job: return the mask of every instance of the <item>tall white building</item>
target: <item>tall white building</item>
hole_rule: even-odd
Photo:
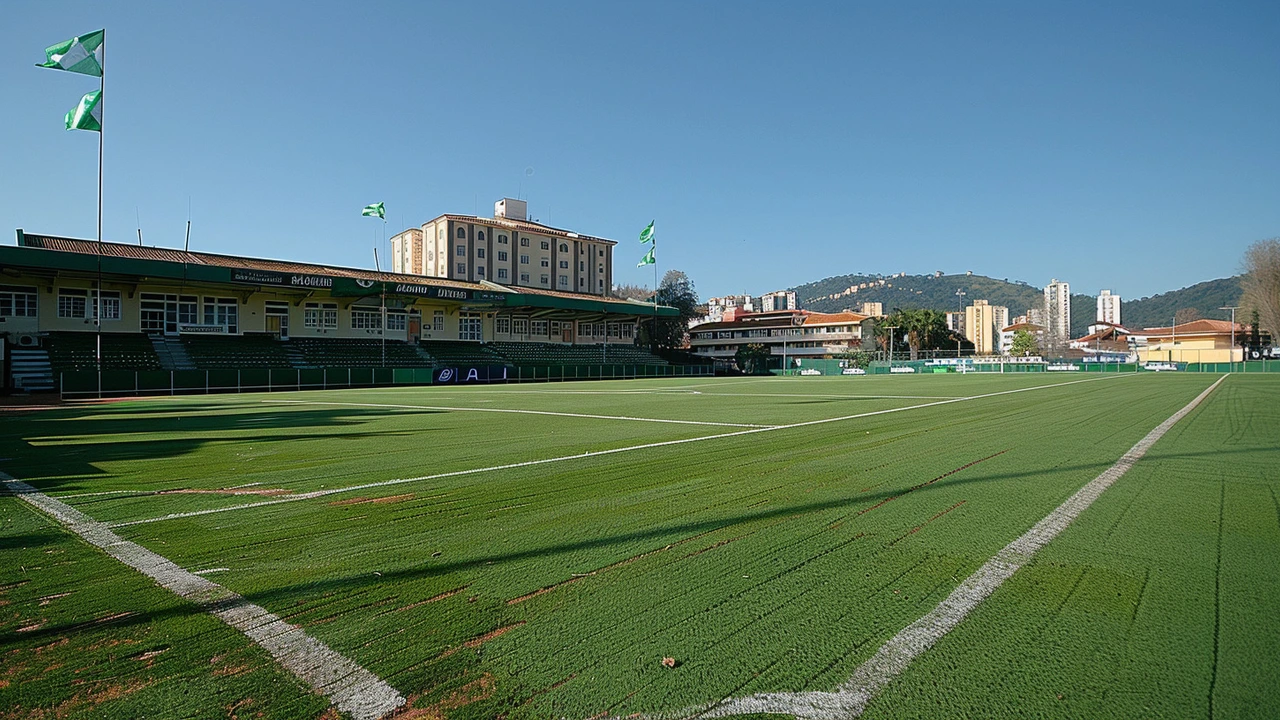
[[[1069,282],[1060,282],[1054,278],[1044,289],[1046,331],[1052,338],[1064,341],[1070,338],[1071,324],[1070,293]]]
[[[1102,323],[1107,323],[1113,325],[1121,325],[1121,297],[1117,295],[1113,295],[1110,290],[1105,289],[1100,291],[1100,293],[1097,298],[1097,308],[1096,321]]]
[[[761,296],[761,304],[762,312],[771,312],[785,310],[793,310],[797,309],[796,300],[796,295],[794,291],[775,291]]]

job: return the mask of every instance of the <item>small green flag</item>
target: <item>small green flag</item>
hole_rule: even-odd
[[[655,249],[651,247],[647,253],[642,258],[636,267],[641,267],[648,265],[655,264],[656,260],[654,255]]]
[[[102,91],[94,91],[83,96],[79,104],[65,115],[66,130],[84,130],[101,132],[102,107],[101,102]]]
[[[654,241],[654,223],[652,220],[651,223],[644,229],[640,235],[639,243],[650,243]]]
[[[362,212],[362,216],[375,216],[385,220],[385,211],[383,202],[369,205],[363,208]]]
[[[100,77],[103,73],[103,47],[104,31],[100,30],[48,47],[46,51],[47,61],[36,65],[39,67],[62,70]]]

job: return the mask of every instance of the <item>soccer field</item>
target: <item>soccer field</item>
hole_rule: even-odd
[[[701,378],[495,386],[453,386],[147,399],[0,415],[0,470],[50,499],[44,512],[18,496],[0,499],[0,717],[375,717],[381,702],[405,700],[402,718],[684,717],[762,712],[809,717],[1261,717],[1280,705],[1280,377],[1229,375],[1140,456],[1126,454],[1223,377],[1207,374],[1145,373],[1086,377],[1043,374],[843,378]],[[1064,530],[1056,526],[1036,553],[1016,543],[1100,475],[1115,481]],[[187,600],[122,562],[110,532],[174,563],[154,571],[191,591]],[[945,630],[929,619],[949,596],[972,600]],[[285,622],[226,620],[245,606],[260,608]],[[988,568],[1008,565],[1011,543],[1018,562],[996,581]],[[328,651],[297,651],[300,636]],[[57,500],[82,514],[47,512]]]

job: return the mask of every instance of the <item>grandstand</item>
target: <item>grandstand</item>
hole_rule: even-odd
[[[185,336],[181,338],[181,343],[194,369],[280,368],[294,366],[293,357],[273,336],[247,334],[243,336]]]
[[[631,345],[570,345],[551,343],[533,343],[493,342],[492,349],[504,356],[515,366],[548,366],[618,364],[667,365],[667,361],[641,348]]]
[[[157,370],[163,367],[149,339],[140,334],[102,333],[103,369],[116,370]],[[70,372],[97,369],[97,341],[94,334],[86,333],[56,332],[49,335],[47,343],[49,365],[55,373]]]
[[[511,365],[509,359],[495,350],[492,346],[475,342],[422,340],[418,345],[431,359],[435,368],[453,365]]]
[[[308,368],[335,367],[375,367],[412,368],[431,367],[430,359],[417,351],[414,346],[403,341],[351,338],[293,338],[286,343],[298,352],[300,359],[297,367]]]

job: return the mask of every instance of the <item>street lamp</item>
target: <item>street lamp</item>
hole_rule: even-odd
[[[894,332],[892,332],[901,326],[885,326],[885,329],[890,330],[890,341],[889,360],[890,372],[892,371],[893,365]]]
[[[964,314],[964,298],[966,294],[965,289],[957,289],[956,294],[959,299],[960,314]],[[957,367],[959,364],[959,360],[961,352],[961,334],[958,330],[958,326],[960,325],[959,316],[957,319]]]

